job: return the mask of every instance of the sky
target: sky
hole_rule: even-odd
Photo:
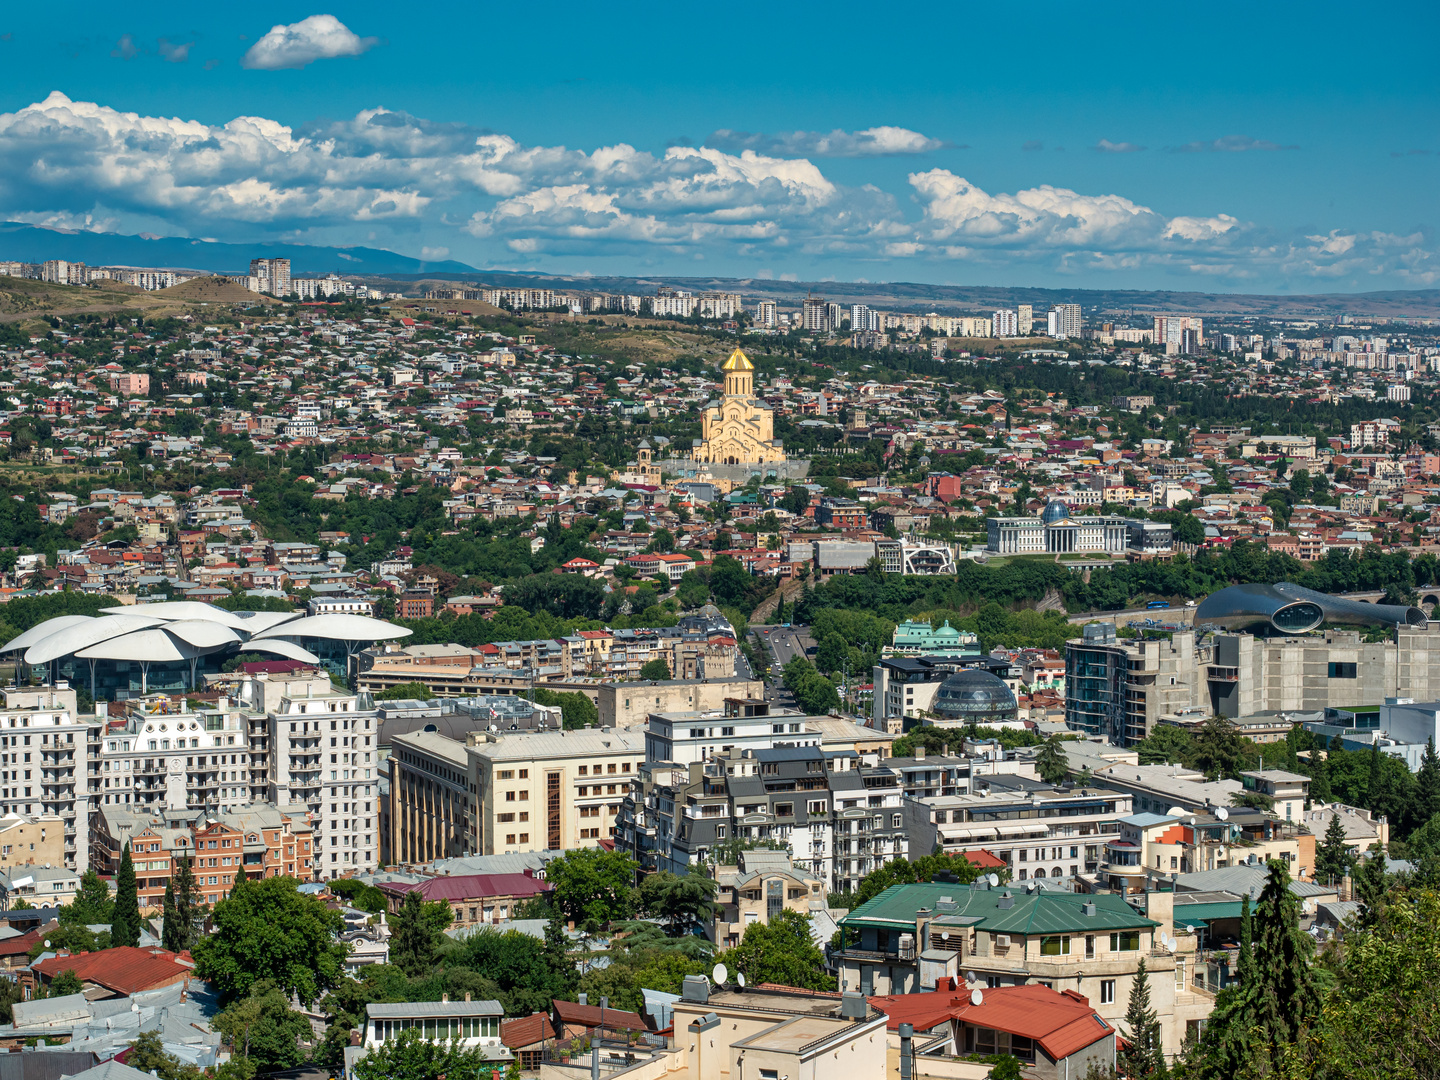
[[[609,7],[560,1],[539,5],[114,4],[7,5],[0,30],[0,219],[61,227],[226,240],[372,246],[479,267],[584,274],[932,282],[946,284],[1298,293],[1440,288],[1440,67],[1432,57],[1440,11],[1435,4],[1149,3],[812,5]]]

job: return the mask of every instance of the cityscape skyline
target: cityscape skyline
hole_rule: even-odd
[[[13,12],[0,37],[11,77],[0,101],[0,219],[57,227],[253,242],[365,245],[488,269],[1110,288],[1167,288],[1286,293],[1432,287],[1439,278],[1432,215],[1435,78],[1417,51],[1424,32],[1389,40],[1386,26],[1346,26],[1346,45],[1358,56],[1383,45],[1388,62],[1358,70],[1309,62],[1326,51],[1341,9],[1321,6],[1304,27],[1279,22],[1262,61],[1238,48],[1223,8],[1199,26],[1174,13],[1080,15],[1043,7],[1023,26],[1008,12],[925,12],[926,38],[974,42],[1012,34],[1018,50],[966,48],[934,57],[905,48],[858,53],[843,9],[824,24],[777,12],[765,33],[715,34],[697,13],[679,13],[664,26],[593,27],[562,7],[538,48],[521,12],[449,13],[446,36],[397,23],[390,11],[361,3],[336,14],[276,5],[250,13],[82,8],[71,35],[37,13]],[[1146,65],[1181,43],[1197,64]],[[1031,25],[1045,25],[1051,50],[1024,50]],[[919,27],[918,9],[892,15],[896,27]],[[1419,32],[1435,14],[1415,8],[1405,20]],[[522,45],[475,53],[476,38]],[[848,41],[852,60],[827,65],[837,46]]]

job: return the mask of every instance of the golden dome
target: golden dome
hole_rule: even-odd
[[[722,372],[749,371],[755,371],[754,365],[738,346],[721,368]]]

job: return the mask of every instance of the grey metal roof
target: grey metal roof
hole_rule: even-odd
[[[388,1003],[369,1003],[366,1008],[369,1019],[393,1019],[462,1016],[503,1016],[504,1007],[496,1000],[471,1001]]]

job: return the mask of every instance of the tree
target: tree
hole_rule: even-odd
[[[1132,1080],[1149,1077],[1163,1077],[1166,1071],[1161,1031],[1156,1012],[1151,1005],[1150,986],[1143,957],[1136,968],[1125,1018],[1127,1045],[1117,1064],[1121,1073]]]
[[[1346,846],[1346,834],[1338,812],[1334,812],[1328,824],[1322,842],[1317,848],[1316,859],[1316,870],[1318,876],[1330,882],[1337,882],[1349,872],[1351,864],[1351,858]]]
[[[1158,764],[1189,764],[1193,754],[1193,742],[1191,734],[1182,728],[1171,725],[1157,725],[1144,740],[1136,746],[1139,764],[1145,765]]]
[[[1197,1075],[1203,1080],[1272,1074],[1286,1061],[1320,1015],[1320,996],[1310,962],[1311,944],[1308,935],[1299,929],[1298,899],[1290,889],[1287,863],[1273,859],[1253,916],[1254,940],[1252,953],[1245,933],[1248,911],[1242,907],[1242,933],[1239,977],[1236,983],[1224,989],[1218,997],[1202,1041]]]
[[[167,883],[164,911],[163,944],[165,948],[178,953],[190,949],[197,937],[197,929],[201,916],[201,903],[189,857],[178,859],[176,871]]]
[[[657,658],[644,663],[637,674],[639,679],[649,681],[662,681],[671,679],[671,673],[669,665],[664,659]]]
[[[842,670],[849,655],[849,645],[839,633],[833,632],[823,638],[818,647],[816,657],[816,666],[822,672],[836,672]]]
[[[1243,759],[1245,747],[1244,741],[1232,723],[1218,715],[1212,715],[1200,727],[1194,738],[1194,764],[1212,780],[1233,776]]]
[[[1371,845],[1366,858],[1361,860],[1354,876],[1355,895],[1363,904],[1358,921],[1363,926],[1373,925],[1379,917],[1385,895],[1387,871],[1385,853],[1378,842]]]
[[[558,967],[545,942],[518,931],[486,928],[471,934],[447,954],[447,964],[467,969],[492,981],[495,985],[493,996],[501,1002],[508,1015],[520,1015],[539,1010],[549,1010],[555,998],[563,998],[573,991],[574,985]]]
[[[391,930],[390,953],[391,961],[409,976],[414,977],[428,972],[434,963],[443,932],[451,923],[453,916],[448,904],[437,902],[424,902],[417,888],[407,892],[399,910],[390,921]]]
[[[52,979],[49,988],[51,998],[81,993],[83,989],[83,984],[73,969],[66,969]]]
[[[93,870],[87,870],[81,875],[78,889],[72,902],[59,910],[58,921],[63,925],[78,925],[109,924],[113,921],[114,904],[109,887]]]
[[[160,1031],[158,1029],[142,1033],[131,1045],[127,1065],[144,1073],[151,1073],[163,1080],[199,1080],[201,1073],[195,1066],[184,1063],[178,1058],[164,1050]]]
[[[1069,776],[1066,753],[1058,735],[1051,735],[1040,747],[1035,760],[1037,772],[1046,783],[1058,785],[1064,782]]]
[[[247,882],[244,888],[216,904],[212,919],[215,932],[193,945],[197,976],[213,981],[227,1002],[247,996],[254,983],[268,978],[283,992],[296,995],[307,1008],[343,976],[343,963],[349,947],[334,940],[345,924],[341,915],[316,898],[299,893],[297,880],[287,877],[269,877]]]
[[[289,999],[267,979],[252,985],[250,994],[216,1015],[212,1026],[225,1037],[234,1053],[249,1058],[258,1071],[272,1071],[292,1068],[302,1063],[304,1056],[299,1044],[301,1039],[309,1039],[311,1035],[309,1020],[304,1014],[290,1008]]]
[[[748,982],[756,985],[766,982],[809,989],[833,991],[837,980],[825,973],[825,957],[811,938],[809,920],[800,913],[786,909],[769,919],[768,923],[755,922],[748,926],[739,944],[718,956],[731,972],[744,974]]]
[[[546,877],[553,887],[549,900],[575,925],[591,924],[602,925],[611,921],[630,918],[636,910],[635,872],[638,864],[626,853],[595,848],[569,850],[546,866]]]
[[[716,881],[696,873],[678,876],[666,870],[643,877],[639,888],[638,901],[639,910],[650,917],[665,920],[668,932],[673,936],[688,933],[711,918],[714,910],[714,901],[718,888]]]
[[[1422,756],[1420,767],[1416,774],[1415,793],[1411,804],[1410,827],[1415,829],[1426,824],[1440,812],[1440,757],[1437,753],[1434,737],[1430,736]]]
[[[130,843],[124,845],[121,860],[116,877],[116,892],[111,923],[111,939],[114,947],[139,946],[141,923],[138,907],[138,895]]]
[[[437,1080],[444,1077],[464,1078],[477,1075],[484,1067],[485,1061],[479,1050],[465,1048],[453,1043],[428,1039],[419,1030],[409,1029],[396,1038],[382,1043],[371,1050],[354,1065],[355,1080]]]

